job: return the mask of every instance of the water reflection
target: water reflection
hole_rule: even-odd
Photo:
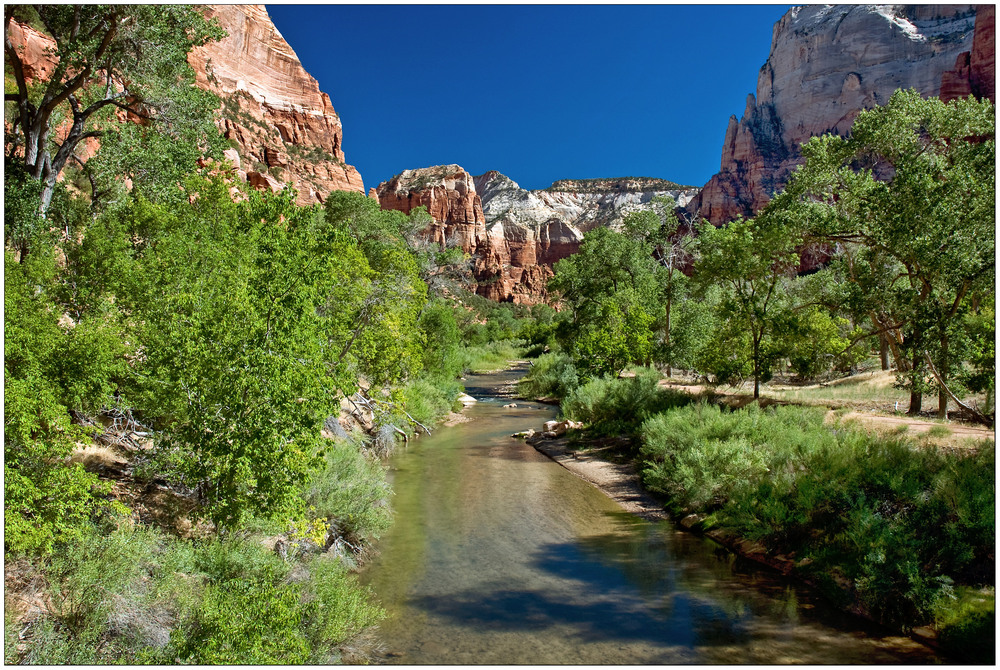
[[[829,609],[810,592],[731,557],[709,541],[676,530],[670,523],[649,523],[628,514],[606,496],[509,434],[539,425],[556,414],[554,407],[518,401],[518,409],[504,409],[499,401],[485,401],[468,410],[475,421],[444,429],[415,442],[393,461],[395,524],[380,544],[381,555],[364,573],[390,614],[380,633],[395,662],[440,664],[841,663],[925,662],[934,659],[925,648],[908,640],[861,628],[858,621]],[[486,397],[490,384],[480,379],[468,382],[474,397]]]

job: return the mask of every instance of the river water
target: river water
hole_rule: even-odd
[[[520,376],[516,371],[467,378],[466,391],[481,401],[464,413],[473,421],[440,429],[413,442],[390,461],[395,517],[392,529],[378,542],[379,555],[361,574],[389,613],[379,630],[385,662],[411,664],[631,664],[921,663],[939,661],[925,646],[836,611],[812,591],[724,551],[711,541],[680,530],[669,522],[651,523],[627,514],[616,502],[510,434],[535,427],[557,415],[553,406],[516,400],[517,409],[501,407],[513,400],[495,396],[497,387]]]

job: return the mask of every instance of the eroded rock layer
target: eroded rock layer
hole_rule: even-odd
[[[226,157],[236,165],[242,178],[255,188],[278,191],[289,181],[297,188],[299,204],[319,203],[333,190],[365,192],[362,179],[355,167],[346,164],[342,146],[342,126],[327,94],[320,91],[317,81],[305,71],[292,49],[280,34],[261,5],[219,5],[202,7],[207,16],[216,18],[228,35],[221,40],[193,49],[187,58],[195,71],[197,84],[218,94],[224,102],[217,122],[224,135],[235,142],[237,148],[226,152]],[[27,25],[11,20],[8,35],[21,55],[28,80],[45,80],[55,68],[52,39]],[[85,159],[96,147],[77,152]]]
[[[343,133],[340,120],[327,94],[321,91],[317,82],[303,67],[294,52],[271,21],[263,5],[214,5],[203,8],[207,16],[216,18],[229,35],[223,39],[192,50],[188,59],[195,70],[198,84],[220,95],[224,99],[219,124],[224,134],[238,144],[239,168],[253,186],[257,188],[281,189],[286,181],[297,187],[299,204],[319,203],[333,190],[365,192],[361,176],[354,167],[346,164],[342,145]]]
[[[801,163],[800,145],[811,137],[827,133],[847,134],[859,111],[886,102],[896,89],[913,88],[925,96],[939,96],[944,73],[954,67],[961,53],[973,51],[973,36],[977,7],[970,5],[875,6],[871,5],[819,5],[792,8],[774,26],[770,56],[759,72],[756,94],[749,95],[741,120],[731,116],[724,140],[720,170],[688,205],[688,210],[717,224],[756,213],[786,181],[792,169]],[[984,79],[993,80],[992,40],[987,47],[985,37],[980,51],[990,53],[988,66],[984,54],[977,55],[977,80],[985,91]]]
[[[555,262],[578,251],[585,232],[599,226],[617,226],[625,214],[659,196],[668,196],[685,205],[698,191],[662,180],[634,178],[598,180],[562,180],[545,190],[527,191],[501,173],[492,171],[473,178],[457,164],[405,171],[377,188],[376,194],[383,208],[407,212],[424,205],[435,221],[426,233],[438,244],[460,247],[474,258],[474,276],[479,294],[491,299],[526,304],[536,304],[546,298],[545,286]]]

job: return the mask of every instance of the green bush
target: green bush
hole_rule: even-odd
[[[599,435],[638,434],[641,423],[647,418],[670,408],[682,406],[692,401],[691,397],[686,394],[658,387],[660,376],[656,370],[637,367],[635,377],[597,377],[578,387],[568,394],[562,404],[562,411],[567,418],[586,423],[589,432]]]
[[[809,570],[821,575],[835,569],[852,581],[857,599],[882,620],[905,628],[931,622],[938,612],[948,612],[956,584],[974,585],[993,584],[995,527],[994,448],[991,442],[965,453],[946,452],[898,438],[886,439],[840,427],[824,426],[822,409],[786,407],[728,411],[700,403],[652,417],[642,425],[643,480],[651,490],[666,495],[678,511],[711,514],[709,522],[732,530],[738,536],[758,540],[770,551],[811,559]]]
[[[571,357],[562,353],[549,353],[540,356],[534,360],[531,368],[528,372],[518,383],[519,395],[528,398],[546,397],[560,399],[564,398],[577,388],[580,383],[579,375]]]
[[[131,661],[139,653],[147,652],[166,641],[167,633],[163,626],[164,614],[155,601],[150,574],[157,572],[157,557],[160,541],[159,533],[143,528],[128,528],[106,533],[91,527],[80,534],[72,546],[59,545],[43,570],[48,586],[46,616],[31,623],[27,654],[19,662],[53,664],[100,664]]]
[[[302,629],[301,584],[276,584],[273,580],[256,577],[237,577],[207,586],[203,600],[186,628],[175,630],[172,652],[180,662],[199,664],[302,664],[308,660],[310,652],[307,639]]]
[[[197,606],[184,611],[178,626],[171,633],[170,645],[160,654],[161,658],[199,664],[324,664],[340,660],[336,649],[385,616],[383,610],[371,602],[372,594],[336,559],[319,556],[308,562],[305,569],[290,573],[286,570],[258,569],[265,565],[275,566],[274,560],[251,560],[256,569],[243,576],[231,576],[227,571],[217,572],[218,578],[207,575]],[[242,545],[235,553],[244,562],[252,550],[250,545]],[[258,544],[258,553],[274,556]]]
[[[305,490],[304,497],[307,504],[315,509],[315,516],[336,521],[341,531],[367,539],[376,537],[391,524],[391,511],[387,501],[392,492],[381,464],[369,459],[351,441],[339,440],[326,453],[324,467],[312,477]]]
[[[25,648],[18,648],[17,636],[24,623],[5,617],[5,662],[39,664],[178,663],[280,664],[327,663],[339,661],[338,648],[383,617],[382,609],[373,604],[370,590],[362,586],[341,561],[321,555],[305,561],[289,562],[280,558],[257,537],[231,537],[192,542],[171,537],[153,529],[139,526],[104,532],[91,526],[73,545],[59,544],[48,561],[37,565],[47,589],[44,614],[31,620],[25,635]]]

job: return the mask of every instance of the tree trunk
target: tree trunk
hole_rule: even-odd
[[[886,371],[890,369],[889,356],[889,346],[888,339],[885,333],[880,333],[879,337],[881,370]]]
[[[672,298],[668,294],[668,298],[666,308],[666,318],[665,343],[667,350],[667,364],[666,375],[668,378],[672,376],[672,354],[669,349],[670,345],[670,322]]]
[[[940,374],[938,397],[938,407],[937,418],[942,419],[947,419],[947,409],[949,398],[945,386],[947,379],[949,366],[948,353],[948,339],[947,334],[943,334],[940,339],[941,351],[939,364],[936,366]]]
[[[760,345],[759,340],[755,335],[753,343],[753,356],[754,378],[754,392],[753,396],[754,400],[759,400],[760,361],[759,358]]]
[[[922,393],[919,389],[918,383],[918,377],[920,376],[921,360],[919,354],[918,349],[914,348],[912,364],[911,382],[912,384],[910,398],[910,405],[907,414],[914,416],[918,415],[921,411],[922,399]]]

